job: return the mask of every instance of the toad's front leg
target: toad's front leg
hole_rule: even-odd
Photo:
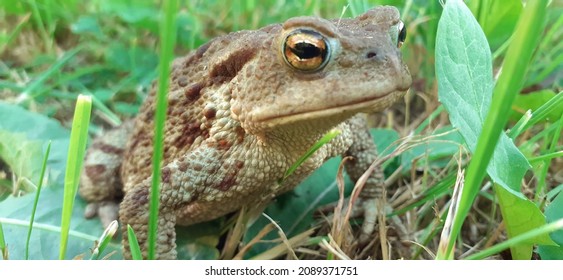
[[[176,259],[176,238],[175,229],[178,211],[196,200],[205,189],[209,181],[221,174],[220,169],[221,160],[217,158],[219,154],[215,149],[206,148],[194,151],[169,163],[161,169],[160,201],[155,259]],[[131,226],[135,232],[144,258],[148,258],[148,236],[150,185],[153,177],[149,177],[135,185],[126,186],[126,194],[120,206],[119,212],[123,235],[124,258],[130,259],[131,255],[129,241],[127,237],[127,225]],[[203,220],[200,211],[195,210],[182,216],[182,225]]]
[[[347,121],[352,131],[355,131],[353,143],[345,155],[353,157],[353,160],[346,163],[346,170],[355,183],[378,157],[377,151],[365,120],[362,115],[357,115]],[[370,175],[367,179],[363,188],[359,196],[359,204],[356,205],[354,210],[359,214],[358,211],[364,216],[364,220],[362,230],[360,237],[360,242],[366,242],[374,231],[378,213],[385,209],[385,205],[377,205],[383,201],[385,193],[384,184],[385,179],[381,166],[375,166],[375,170]]]
[[[127,225],[131,226],[135,233],[141,249],[143,259],[148,259],[148,246],[150,186],[151,178],[148,178],[140,184],[136,186],[128,192],[126,194],[121,204],[119,213],[122,224],[123,240],[123,254],[125,259],[131,259],[131,254],[129,241],[127,235]],[[160,202],[160,207],[158,215],[158,222],[157,239],[155,257],[157,259],[176,259],[176,246],[175,242],[176,238],[175,228],[176,220],[175,214],[173,209],[175,204],[168,201],[164,201],[161,195]],[[172,193],[168,184],[162,184],[160,193]]]

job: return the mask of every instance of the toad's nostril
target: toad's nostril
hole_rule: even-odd
[[[366,56],[368,59],[371,58],[373,58],[377,56],[377,53],[373,52],[368,52]]]

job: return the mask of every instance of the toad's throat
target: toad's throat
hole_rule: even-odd
[[[273,114],[270,112],[264,114],[260,114],[255,117],[254,121],[268,127],[272,127],[304,120],[316,119],[325,117],[329,118],[332,116],[341,116],[345,119],[357,113],[364,112],[376,112],[381,111],[387,108],[406,93],[406,91],[392,91],[392,92],[374,97],[367,98],[353,101],[331,107],[320,107],[312,108],[309,110],[296,111],[287,113]]]

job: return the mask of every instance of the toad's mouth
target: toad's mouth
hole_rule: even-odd
[[[389,93],[380,95],[373,97],[361,99],[329,107],[325,107],[319,106],[315,107],[309,106],[303,106],[301,111],[297,110],[289,112],[273,112],[271,111],[255,114],[254,122],[262,124],[265,127],[273,127],[292,123],[304,120],[308,120],[325,118],[330,119],[345,119],[357,113],[364,112],[379,112],[389,107],[406,93],[406,89],[403,91],[393,91]]]

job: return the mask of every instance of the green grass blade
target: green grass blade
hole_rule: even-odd
[[[33,0],[29,2],[32,9],[32,15],[41,37],[44,42],[45,47],[48,54],[52,53],[53,41],[49,33],[45,27],[45,25],[41,16],[41,14],[38,8],[37,1]]]
[[[121,124],[121,122],[120,118],[107,107],[104,103],[94,96],[92,95],[93,106],[97,109],[97,111],[104,115],[112,124],[113,125],[117,127]]]
[[[563,157],[563,151],[557,151],[559,152],[554,152],[546,154],[529,159],[529,163],[530,161],[532,163],[537,161],[550,160],[559,157]]]
[[[563,108],[563,96],[562,92],[555,95],[545,103],[532,113],[531,117],[526,122],[527,114],[524,114],[515,126],[515,128],[511,130],[509,134],[510,138],[514,139],[521,133],[540,121],[544,120],[550,113],[555,112]]]
[[[425,128],[429,126],[432,122],[434,120],[444,111],[444,106],[442,105],[440,105],[415,129],[414,134],[416,135],[420,135]]]
[[[142,255],[138,241],[133,229],[132,229],[130,225],[127,225],[127,232],[132,259],[135,260],[142,260]]]
[[[59,249],[59,259],[64,260],[68,241],[72,212],[78,186],[80,173],[82,166],[88,135],[88,129],[92,104],[91,97],[79,94],[76,105],[72,125],[65,176],[64,187],[64,194],[61,227],[61,240]]]
[[[2,224],[0,221],[0,251],[3,260],[7,260],[8,258],[8,254],[3,231]]]
[[[555,95],[534,112],[529,124],[528,124],[526,128],[542,120],[546,119],[546,118],[550,113],[559,111],[560,115],[563,114],[563,111],[561,111],[561,108],[563,108],[563,92],[559,92],[559,93]]]
[[[28,260],[29,258],[29,244],[33,227],[33,224],[40,195],[44,176],[49,155],[51,147],[51,141],[49,141],[44,157],[41,171],[39,181],[37,185],[37,189],[32,210],[28,231],[26,242],[25,251],[25,259]]]
[[[558,230],[563,229],[563,218],[554,222],[544,225],[540,227],[517,236],[509,239],[505,241],[480,252],[469,256],[465,259],[470,260],[475,260],[484,259],[484,258],[500,252],[508,248],[513,247],[526,242],[532,239],[542,235],[546,235],[553,232]]]
[[[158,217],[159,203],[161,170],[161,164],[163,153],[163,134],[167,108],[167,96],[169,80],[170,64],[173,58],[173,51],[175,43],[176,33],[176,15],[178,4],[178,0],[166,0],[163,7],[164,17],[160,27],[160,57],[157,102],[155,118],[154,148],[152,165],[153,169],[151,190],[150,197],[150,208],[148,240],[148,259],[154,259],[156,254],[155,252],[156,246],[158,228]]]
[[[484,126],[478,141],[474,155],[467,169],[464,186],[461,194],[462,198],[459,207],[452,224],[452,237],[446,249],[445,256],[451,255],[454,244],[461,231],[461,227],[478,192],[480,186],[486,174],[486,169],[502,131],[507,121],[510,109],[516,95],[523,85],[525,73],[540,35],[544,20],[547,0],[539,0],[535,1],[529,1],[517,25],[515,34],[511,45],[507,51],[507,56],[503,63],[503,69],[493,93],[494,98],[490,109],[484,122]]]
[[[288,177],[306,160],[315,152],[321,147],[332,140],[333,139],[340,134],[342,134],[340,130],[333,129],[327,133],[320,139],[302,156],[286,171],[283,177],[279,182],[280,184]]]
[[[532,114],[531,110],[527,110],[522,116],[518,122],[512,127],[508,133],[508,136],[513,140],[519,135],[523,132],[530,122],[531,117],[532,119]]]
[[[1,42],[0,47],[0,53],[1,55],[4,51],[20,33],[20,32],[29,20],[30,14],[28,14],[21,19],[17,25],[4,42]]]
[[[118,228],[118,222],[115,220],[110,223],[110,224],[104,231],[101,236],[100,239],[99,243],[97,245],[94,249],[90,259],[93,260],[98,259],[99,257],[104,251],[113,238]]]
[[[18,98],[18,102],[22,102],[29,98],[32,93],[38,88],[42,86],[47,79],[55,74],[59,73],[60,69],[73,57],[82,49],[80,48],[76,48],[67,52],[59,59],[48,69],[31,82],[24,90]]]
[[[432,186],[427,189],[421,194],[419,199],[408,205],[403,208],[395,210],[391,214],[390,216],[398,215],[402,215],[407,212],[421,206],[430,201],[434,201],[447,194],[451,192],[451,186],[453,186],[456,180],[456,173],[452,172],[443,178],[436,184]]]
[[[544,194],[546,186],[546,179],[549,167],[550,167],[551,161],[552,158],[559,157],[563,156],[563,151],[555,151],[559,142],[561,135],[561,131],[563,128],[563,113],[559,119],[558,123],[554,123],[555,129],[551,142],[547,150],[547,154],[531,159],[530,161],[535,161],[540,160],[544,161],[543,165],[537,173],[538,181],[535,193],[535,200],[539,201]]]

